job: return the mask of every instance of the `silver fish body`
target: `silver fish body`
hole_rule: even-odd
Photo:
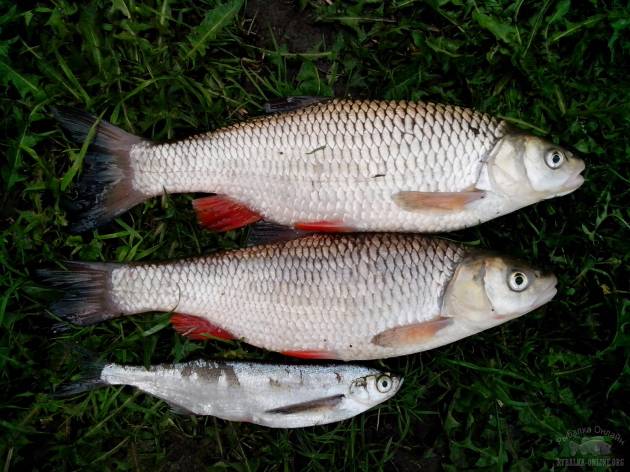
[[[349,236],[333,235],[314,235],[283,243],[265,245],[220,253],[207,257],[164,263],[105,264],[73,263],[70,272],[49,272],[46,278],[67,290],[66,297],[52,308],[59,316],[80,324],[87,324],[122,315],[154,311],[176,312],[205,320],[236,338],[260,347],[301,357],[341,359],[345,360],[386,358],[431,349],[479,332],[525,313],[548,301],[555,293],[555,278],[509,258],[491,255],[449,241],[415,235],[374,233]]]
[[[108,165],[101,154],[94,158],[98,172],[88,173],[84,193],[96,192],[96,199],[83,215],[87,220],[79,226],[92,227],[148,198],[165,193],[203,192],[220,194],[264,219],[289,226],[321,222],[358,231],[438,232],[472,226],[544,199],[568,193],[581,185],[584,163],[570,153],[542,140],[513,130],[505,121],[462,107],[421,102],[348,100],[335,99],[314,104],[289,112],[265,116],[175,142],[159,144],[136,138],[106,123],[97,136],[96,147],[116,157]],[[102,195],[98,182],[98,178],[106,180]]]
[[[170,144],[141,144],[132,149],[133,187],[149,197],[164,193],[210,192],[228,195],[272,221],[285,225],[313,221],[338,221],[356,230],[371,231],[441,231],[473,225],[494,216],[497,209],[491,206],[467,213],[434,211],[425,215],[403,208],[393,197],[403,191],[434,192],[458,192],[474,187],[478,180],[485,160],[496,143],[508,130],[506,124],[487,115],[463,108],[427,103],[333,100],[296,111],[244,122],[213,132]]]
[[[108,364],[103,367],[98,380],[101,385],[130,385],[166,401],[178,412],[200,415],[210,415],[233,421],[243,421],[276,428],[296,428],[326,424],[351,418],[394,396],[402,384],[402,378],[376,369],[347,364],[335,365],[295,365],[233,361],[200,361],[179,364],[153,366],[149,368]]]

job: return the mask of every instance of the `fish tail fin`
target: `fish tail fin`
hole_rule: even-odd
[[[104,363],[92,366],[91,374],[82,375],[79,380],[67,384],[63,384],[56,389],[53,395],[55,397],[60,398],[72,396],[88,391],[107,386],[109,385],[109,383],[101,379],[101,374],[105,365]]]
[[[50,311],[61,319],[80,325],[89,325],[126,314],[115,305],[111,298],[111,272],[118,264],[104,263],[66,262],[67,271],[51,269],[40,269],[36,273],[40,280],[50,286],[64,292],[62,298],[51,305]]]
[[[76,376],[75,381],[63,384],[57,387],[52,395],[55,398],[62,398],[67,397],[109,385],[109,382],[102,379],[102,373],[107,363],[97,360],[93,353],[76,345],[67,345],[70,357],[76,360],[79,367],[78,379]]]
[[[150,197],[133,188],[133,175],[130,152],[133,146],[145,141],[141,138],[133,135],[92,115],[75,109],[63,107],[52,109],[53,115],[60,124],[79,143],[83,143],[91,134],[94,127],[94,137],[85,157],[83,173],[75,187],[75,197],[64,202],[70,217],[70,230],[77,233],[87,231],[105,223]]]

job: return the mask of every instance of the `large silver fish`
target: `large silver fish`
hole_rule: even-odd
[[[227,420],[248,422],[276,428],[295,428],[326,424],[351,418],[379,404],[395,395],[404,380],[400,377],[371,368],[351,364],[323,365],[294,365],[237,361],[200,361],[178,364],[153,366],[149,368],[108,364],[99,367],[94,378],[90,378],[62,389],[61,394],[65,396],[97,387],[112,385],[130,385],[168,402],[175,412],[200,415],[211,415]]]
[[[448,241],[411,234],[385,233],[355,235],[313,235],[283,243],[269,244],[215,254],[207,257],[162,263],[109,264],[105,263],[68,263],[69,271],[43,271],[44,278],[65,290],[65,297],[51,308],[56,315],[82,325],[120,316],[151,311],[174,311],[173,324],[180,332],[193,338],[212,336],[241,339],[256,346],[298,357],[352,360],[385,358],[431,349],[461,339],[522,315],[548,302],[556,293],[556,279],[512,258],[491,254]]]
[[[324,231],[379,231],[430,232],[447,231],[476,225],[542,200],[570,193],[583,183],[584,162],[565,149],[515,129],[502,120],[462,107],[418,102],[341,100],[315,101],[311,98],[301,97],[287,100],[286,112],[269,115],[175,142],[159,144],[131,135],[105,122],[98,123],[91,152],[86,156],[87,168],[78,187],[73,230],[82,231],[95,227],[147,199],[164,193],[203,192],[219,194],[194,201],[199,220],[213,230],[229,230],[263,219],[301,229]],[[59,111],[58,119],[81,143],[97,120],[89,115]]]

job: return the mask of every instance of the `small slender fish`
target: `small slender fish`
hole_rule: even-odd
[[[517,130],[504,121],[463,107],[408,101],[320,100],[310,97],[294,97],[268,109],[279,112],[171,143],[154,143],[128,133],[90,115],[62,110],[56,112],[57,119],[82,143],[94,126],[95,137],[85,160],[86,168],[78,185],[76,200],[70,205],[74,231],[85,231],[104,223],[149,198],[167,193],[205,192],[218,194],[193,201],[199,221],[209,229],[220,231],[234,229],[262,219],[298,229],[325,232],[363,231],[426,232],[448,231],[473,226],[540,201],[575,191],[583,182],[584,162],[567,150],[542,139]]]
[[[394,396],[404,380],[400,377],[371,368],[348,364],[326,365],[299,365],[229,361],[206,361],[201,360],[186,363],[145,367],[105,364],[97,367],[95,376],[63,388],[59,394],[66,396],[94,388],[112,385],[130,385],[168,402],[175,412],[184,414],[209,415],[232,421],[248,422],[274,428],[296,428],[327,424],[354,417]]]
[[[242,340],[253,345],[295,357],[351,360],[388,358],[422,351],[447,344],[516,318],[548,302],[556,293],[556,278],[551,274],[545,274],[525,263],[444,240],[413,234],[389,233],[363,233],[356,235],[316,234],[288,241],[223,252],[200,258],[160,263],[67,263],[69,271],[47,270],[39,272],[45,280],[65,291],[65,296],[51,307],[53,313],[81,326],[121,316],[152,311],[175,312],[170,321],[178,332],[193,339],[221,338]]]

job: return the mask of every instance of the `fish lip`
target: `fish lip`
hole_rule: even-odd
[[[391,392],[390,393],[389,399],[390,398],[397,394],[401,387],[404,381],[404,377],[400,376],[401,375],[390,374],[392,378],[393,379],[397,381],[397,382],[394,389],[393,388]]]
[[[536,310],[550,301],[554,298],[558,291],[557,288],[557,280],[556,276],[552,274],[550,277],[550,281],[542,288],[541,292],[541,296],[538,303],[533,306],[530,311]]]
[[[563,195],[572,192],[578,189],[585,181],[584,177],[580,174],[576,174],[566,181],[564,185],[565,189],[569,189],[564,193],[560,195]]]
[[[404,377],[400,376],[396,376],[396,378],[398,381],[396,387],[393,389],[392,390],[387,398],[387,399],[391,398],[397,394],[401,388],[404,382]]]
[[[581,174],[585,169],[586,166],[584,162],[580,160],[580,166],[575,174],[568,178],[564,183],[562,187],[562,191],[552,196],[557,197],[566,195],[578,189],[585,181],[584,177]]]

